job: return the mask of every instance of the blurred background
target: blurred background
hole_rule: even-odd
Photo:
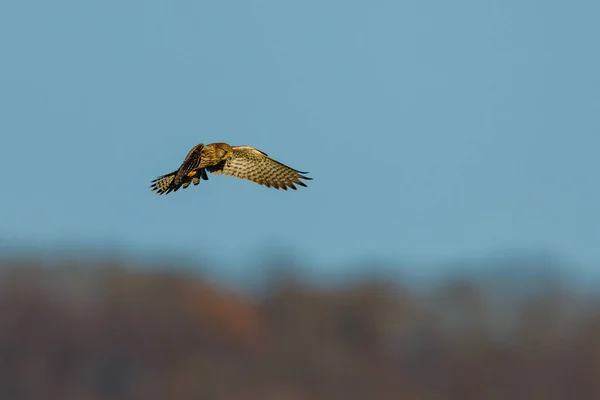
[[[0,209],[0,394],[3,399],[530,399],[600,399],[600,190],[598,186],[600,131],[600,54],[597,50],[599,4],[592,2],[525,1],[479,2],[359,1],[115,1],[93,2],[27,0],[0,3],[0,166],[4,172]],[[192,145],[222,141],[235,145],[250,145],[313,177],[308,187],[285,193],[229,177],[211,176],[209,181],[162,197],[149,190],[150,180],[177,169]]]

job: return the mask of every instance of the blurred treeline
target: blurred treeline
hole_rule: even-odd
[[[387,279],[363,279],[336,285],[316,285],[284,274],[270,280],[262,292],[250,294],[212,283],[189,270],[168,268],[140,268],[113,261],[69,261],[48,263],[12,259],[1,261],[0,278],[0,399],[138,399],[142,400],[187,399],[375,399],[600,399],[600,303],[594,295],[571,290],[558,279],[541,280],[532,273],[499,282],[451,277],[425,290],[414,290],[406,282]]]

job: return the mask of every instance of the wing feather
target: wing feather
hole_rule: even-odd
[[[232,176],[242,179],[249,180],[264,186],[287,190],[289,188],[296,190],[296,185],[307,187],[303,180],[311,180],[312,178],[305,176],[306,172],[296,170],[271,158],[265,153],[249,146],[233,146],[233,157],[214,166],[208,167],[209,172],[216,174],[220,174]]]

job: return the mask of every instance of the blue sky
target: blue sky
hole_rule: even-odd
[[[598,183],[600,136],[600,54],[598,50],[600,3],[589,1],[363,1],[91,1],[4,1],[0,6],[0,166],[4,172],[0,214],[0,241],[44,247],[67,243],[107,243],[134,252],[180,252],[184,256],[214,258],[235,269],[271,249],[287,249],[324,268],[368,258],[430,262],[514,249],[549,250],[590,271],[600,266],[600,191]],[[314,177],[309,187],[293,192],[276,191],[228,177],[212,176],[208,183],[159,198],[147,188],[153,178],[176,169],[192,145],[219,141],[255,146],[277,159]]]

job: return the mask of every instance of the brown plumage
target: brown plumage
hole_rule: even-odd
[[[208,145],[200,144],[196,145],[189,151],[180,168],[168,174],[159,177],[152,181],[151,189],[159,194],[167,194],[172,191],[176,191],[181,187],[186,188],[192,183],[197,186],[201,180],[208,180],[207,171],[213,174],[227,175],[252,181],[256,183],[277,189],[297,189],[295,185],[306,186],[302,180],[312,180],[306,176],[307,172],[299,171],[289,167],[271,158],[265,153],[249,146],[231,146],[225,143],[213,143]]]

